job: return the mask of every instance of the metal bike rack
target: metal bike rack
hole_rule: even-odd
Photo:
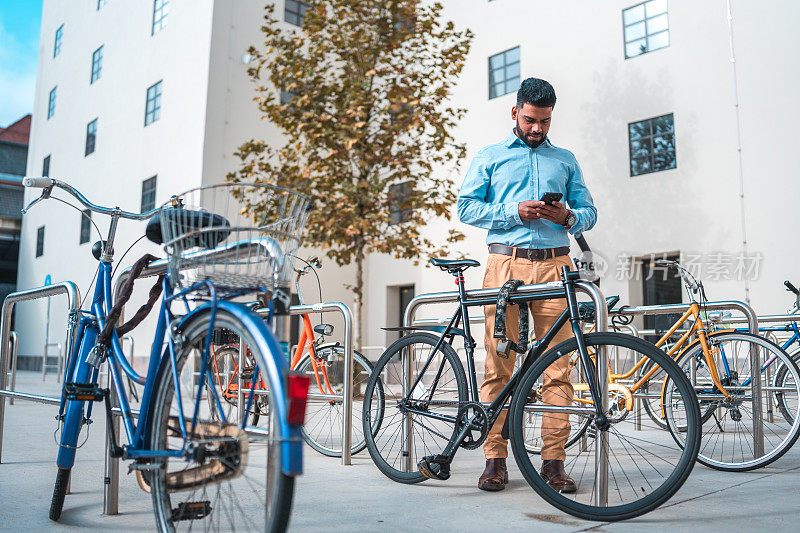
[[[9,348],[11,355],[11,391],[15,391],[15,383],[18,352],[18,339],[15,331],[11,331],[10,334],[9,341],[12,345]],[[10,405],[14,405],[14,399],[12,396],[9,400]],[[6,373],[6,379],[8,379],[7,369],[1,370]]]
[[[68,301],[69,316],[65,344],[68,350],[72,346],[80,303],[80,293],[76,285],[68,280],[58,283],[30,289],[9,294],[4,300],[0,317],[0,462],[2,462],[2,452],[5,403],[6,397],[23,399],[43,403],[59,405],[61,399],[6,389],[7,385],[11,331],[11,316],[14,306],[19,302],[54,296],[61,294],[66,294]],[[11,379],[15,384],[16,358],[15,356]]]
[[[764,441],[761,396],[761,365],[759,352],[751,347],[750,360],[751,373],[753,392],[752,398],[753,420],[753,454],[756,459],[764,455]],[[705,310],[737,310],[745,316],[743,320],[748,326],[749,332],[758,335],[758,324],[760,319],[749,305],[740,301],[717,301],[704,304]],[[612,314],[637,316],[638,315],[652,315],[676,313],[683,313],[688,309],[688,304],[665,304],[661,305],[626,307],[612,311]],[[726,323],[734,321],[726,318]]]
[[[48,366],[55,366],[57,369],[57,382],[61,382],[61,376],[63,369],[63,345],[59,342],[49,342],[44,345],[44,352],[42,358],[42,381],[45,381]],[[49,347],[57,347],[58,349],[57,363],[50,365],[47,364],[48,350]]]
[[[606,431],[596,431],[595,462],[598,478],[594,488],[596,501],[601,505],[607,505],[608,497],[608,436]],[[419,323],[414,320],[417,309],[423,305],[458,301],[459,295],[457,291],[419,295],[410,301],[404,313],[403,323],[406,327]],[[607,331],[608,317],[607,305],[604,296],[598,287],[587,281],[581,280],[576,282],[576,289],[589,295],[595,305],[597,332]],[[599,380],[601,403],[600,409],[607,412],[608,372],[608,361],[605,355],[605,348],[601,347],[597,359],[597,375],[605,377]],[[564,286],[559,282],[520,286],[514,292],[513,300],[522,301],[525,297],[550,292]],[[474,303],[478,301],[485,301],[485,305],[495,305],[500,287],[492,289],[466,290],[467,301]],[[404,438],[407,470],[411,471],[414,467],[413,462],[413,447],[410,418],[404,422]],[[404,394],[410,389],[411,365],[411,358],[403,354]]]
[[[344,410],[342,424],[342,450],[341,465],[352,465],[351,452],[352,430],[352,382],[353,374],[352,313],[346,305],[340,302],[334,303],[322,303],[306,305],[298,305],[289,307],[289,315],[295,315],[321,313],[327,311],[339,311],[344,319],[344,337],[343,344],[345,352],[344,358],[342,402]],[[266,314],[268,310],[255,310],[260,314]]]

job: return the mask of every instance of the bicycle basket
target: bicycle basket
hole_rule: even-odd
[[[239,292],[272,290],[277,286],[288,286],[293,268],[292,258],[300,243],[300,236],[307,218],[310,204],[305,196],[286,189],[266,184],[220,184],[195,188],[174,197],[162,206],[159,215],[164,246],[169,262],[169,276],[174,287],[187,287],[197,282],[210,281],[217,290]]]

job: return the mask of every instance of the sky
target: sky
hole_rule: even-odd
[[[0,127],[6,127],[28,113],[33,113],[34,96],[36,77],[41,18],[42,0],[0,0]]]

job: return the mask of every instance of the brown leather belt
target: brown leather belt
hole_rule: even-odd
[[[543,249],[531,249],[514,247],[498,244],[489,244],[489,252],[510,256],[517,258],[524,258],[533,261],[540,261],[569,254],[570,250],[569,246]]]

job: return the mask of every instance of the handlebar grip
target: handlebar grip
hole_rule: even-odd
[[[800,291],[789,281],[787,279],[784,283],[788,290],[792,292],[797,295],[800,295]]]
[[[27,187],[44,188],[51,187],[54,183],[54,179],[46,177],[42,177],[36,178],[27,177],[23,179],[23,185]]]

